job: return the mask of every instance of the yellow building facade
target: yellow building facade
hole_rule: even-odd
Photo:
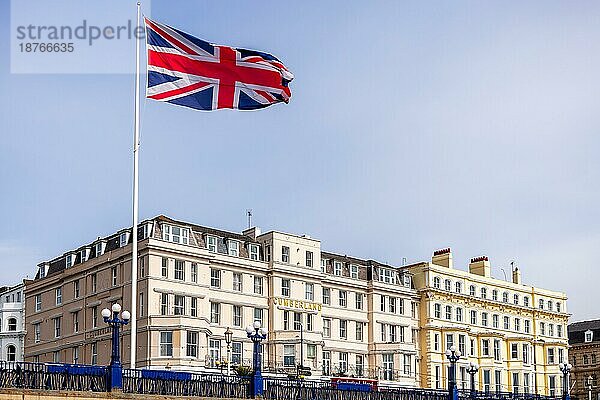
[[[555,395],[562,392],[562,375],[559,369],[559,363],[567,360],[568,341],[566,328],[568,319],[565,294],[522,284],[520,271],[514,268],[511,282],[492,278],[490,260],[484,256],[471,259],[467,271],[455,269],[450,248],[434,252],[431,262],[418,263],[404,267],[413,275],[413,281],[419,297],[419,327],[420,381],[424,388],[447,388],[448,376],[450,364],[444,352],[453,345],[463,354],[457,364],[456,375],[458,388],[470,388],[470,378],[467,371],[470,361],[480,366],[475,378],[477,389],[482,391],[532,393]]]

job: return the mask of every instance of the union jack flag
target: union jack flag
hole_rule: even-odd
[[[273,55],[262,52],[211,44],[172,27],[145,18],[148,56],[147,98],[201,110],[212,110],[224,108],[247,110],[260,109],[279,102],[289,102],[291,92],[288,86],[294,75]]]

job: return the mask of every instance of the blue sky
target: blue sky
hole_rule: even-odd
[[[280,57],[294,74],[292,102],[257,112],[197,112],[150,101],[143,102],[140,171],[140,217],[147,218],[159,214],[238,232],[246,226],[245,210],[252,207],[256,224],[264,230],[275,229],[319,237],[325,250],[394,263],[428,259],[435,248],[452,247],[457,267],[465,268],[471,256],[489,255],[496,278],[515,260],[526,283],[567,292],[574,320],[599,317],[592,304],[598,302],[596,253],[599,248],[600,116],[597,110],[600,93],[600,4],[596,2],[400,2],[152,1],[152,17],[214,42],[268,51]],[[0,89],[0,171],[2,223],[0,227],[0,280],[8,284],[34,274],[35,264],[131,224],[133,74],[10,74],[10,2],[0,0]],[[100,63],[110,54],[97,54]],[[134,1],[129,18],[135,18]]]

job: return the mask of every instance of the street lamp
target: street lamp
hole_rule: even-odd
[[[569,374],[572,368],[571,364],[566,362],[562,362],[559,364],[559,368],[563,375],[563,399],[566,400],[570,400],[569,385]]]
[[[446,355],[451,364],[449,380],[449,400],[458,400],[458,392],[456,382],[456,362],[460,359],[461,355],[462,355],[460,351],[455,348],[455,346],[451,346],[447,351],[446,349]]]
[[[261,341],[267,338],[267,331],[265,328],[261,328],[261,322],[255,321],[254,323],[246,328],[247,336],[253,341],[253,382],[252,387],[253,397],[259,395],[263,396],[263,383],[261,371]]]
[[[122,367],[120,359],[119,338],[120,326],[128,324],[131,317],[131,314],[127,311],[123,311],[121,314],[121,305],[117,303],[112,305],[112,312],[107,308],[102,310],[101,314],[105,323],[112,327],[112,352],[110,366],[109,365],[110,373],[110,380],[109,384],[111,389],[116,388],[122,388]]]
[[[470,374],[470,380],[471,398],[475,400],[476,394],[475,380],[475,376],[479,370],[479,366],[475,363],[471,361],[469,365],[467,368],[466,372]]]
[[[226,330],[224,333],[225,339],[227,346],[227,375],[229,378],[230,374],[230,362],[231,346],[233,333],[228,326]]]

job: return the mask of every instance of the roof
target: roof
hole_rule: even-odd
[[[569,324],[567,328],[569,341],[570,345],[576,344],[585,343],[585,332],[589,331],[593,332],[592,338],[592,342],[600,342],[600,319],[595,319],[597,320],[592,320],[576,322]]]

